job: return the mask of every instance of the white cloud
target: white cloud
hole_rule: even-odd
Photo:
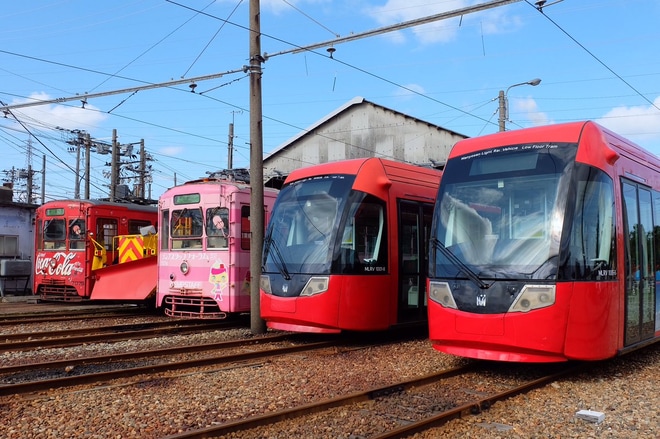
[[[478,29],[485,34],[508,32],[519,27],[521,23],[520,19],[496,8],[476,13],[453,18],[436,21],[431,23],[410,28],[419,41],[426,44],[441,42],[449,42],[455,40],[460,28],[469,24],[479,23]],[[426,1],[416,0],[388,0],[385,5],[367,9],[367,14],[384,26],[395,24],[465,8],[480,3],[475,1],[461,0],[452,0],[430,4]],[[405,34],[401,31],[387,34],[393,42],[405,42]]]
[[[87,130],[91,127],[95,127],[108,118],[108,114],[98,111],[98,108],[89,103],[86,104],[84,110],[81,106],[75,106],[71,103],[66,105],[48,104],[19,108],[12,111],[16,118],[28,125],[32,125],[36,124],[48,128],[60,127],[72,130],[78,129]],[[9,106],[38,101],[48,101],[54,99],[46,93],[40,92],[34,92],[26,99],[18,99],[11,102]]]
[[[171,146],[167,147],[159,148],[159,153],[163,155],[168,156],[175,157],[180,155],[184,152],[184,148],[181,146]]]
[[[630,106],[615,107],[600,118],[596,122],[617,133],[637,143],[642,147],[651,148],[645,144],[658,143],[660,139],[660,103],[660,96],[653,101],[654,106],[650,105]]]
[[[540,111],[537,102],[532,98],[517,99],[514,102],[513,108],[509,107],[509,115],[511,119],[511,113],[524,113],[523,119],[532,121],[534,126],[540,126],[554,123],[546,113]]]
[[[330,0],[287,0],[286,2],[281,0],[260,0],[260,10],[266,10],[277,15],[289,11],[294,11],[297,7],[305,11],[305,7],[300,5],[302,3],[310,3],[315,4],[322,3],[326,3]],[[218,3],[225,3],[232,6],[236,4],[236,0],[218,0]],[[247,7],[247,2],[244,3]]]
[[[399,87],[393,92],[395,96],[407,100],[414,98],[418,94],[422,94],[422,95],[426,93],[425,89],[419,84],[407,84],[403,86],[404,88]]]

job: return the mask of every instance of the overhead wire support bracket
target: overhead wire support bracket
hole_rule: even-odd
[[[207,80],[216,79],[231,74],[244,72],[244,66],[239,69],[220,73],[213,74],[158,83],[147,84],[145,85],[115,90],[96,93],[86,93],[82,95],[78,94],[74,96],[57,98],[45,100],[36,100],[19,104],[0,106],[0,111],[5,112],[11,110],[28,107],[51,104],[60,104],[71,101],[81,100],[81,97],[86,104],[89,99],[127,93],[133,93],[139,91],[158,88],[169,87],[184,84],[189,84]]]
[[[264,53],[264,60],[277,56],[292,53],[299,53],[305,51],[309,51],[324,47],[334,47],[334,45],[394,31],[456,17],[521,1],[522,0],[494,0],[487,2],[462,8],[407,21],[393,25],[387,26],[364,32],[350,35],[302,47],[301,46],[291,49],[270,54]]]

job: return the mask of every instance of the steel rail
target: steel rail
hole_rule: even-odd
[[[270,349],[238,354],[214,356],[172,363],[168,362],[151,365],[97,373],[69,376],[55,379],[4,385],[0,385],[0,396],[28,393],[102,382],[140,375],[147,375],[219,364],[234,363],[255,359],[267,358],[299,352],[336,346],[336,341],[324,341],[287,347]]]

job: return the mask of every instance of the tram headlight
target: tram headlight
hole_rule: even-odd
[[[555,303],[556,291],[556,285],[525,285],[522,289],[518,296],[514,301],[508,311],[509,312],[527,312],[536,309],[547,307],[552,305]]]
[[[185,276],[189,271],[189,265],[187,261],[183,261],[180,265],[180,270]]]
[[[328,290],[329,281],[329,277],[311,277],[306,284],[301,292],[300,296],[311,296],[322,293]]]
[[[454,300],[448,283],[444,282],[434,282],[430,282],[429,298],[435,302],[446,308],[458,309]]]
[[[261,275],[260,280],[260,288],[264,293],[268,294],[272,294],[272,290],[269,276],[265,275]]]

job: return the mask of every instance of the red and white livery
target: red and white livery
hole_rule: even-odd
[[[155,255],[157,210],[156,206],[95,200],[70,199],[47,202],[36,209],[34,294],[48,301],[106,300],[128,302],[149,302],[152,306],[155,299],[155,274],[156,260]]]
[[[660,159],[596,123],[588,121],[517,130],[459,141],[451,151],[436,200],[429,264],[429,337],[436,350],[464,357],[515,362],[551,362],[606,359],[655,342],[660,338],[660,290],[657,283],[660,258]]]
[[[327,163],[296,170],[288,176],[277,199],[266,233],[263,256],[260,301],[261,315],[269,328],[301,332],[334,333],[342,331],[371,331],[384,330],[403,323],[425,323],[427,314],[425,299],[427,246],[435,197],[441,174],[436,170],[378,158],[366,158]]]

